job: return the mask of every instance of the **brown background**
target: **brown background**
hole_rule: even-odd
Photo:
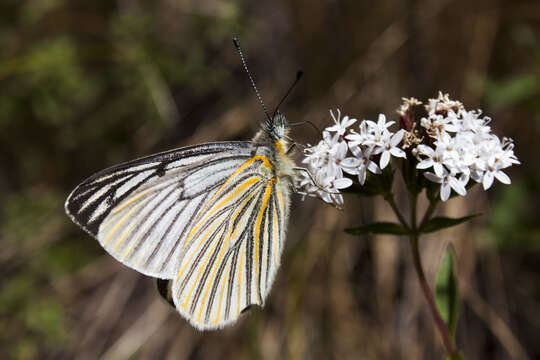
[[[417,284],[406,239],[391,237],[352,237],[342,232],[345,227],[364,224],[374,219],[394,221],[389,208],[379,199],[347,197],[343,213],[316,200],[294,198],[285,253],[276,282],[264,309],[255,309],[226,330],[202,333],[195,330],[156,295],[152,281],[119,264],[64,216],[63,200],[79,181],[104,167],[169,148],[216,140],[250,139],[263,117],[230,39],[238,34],[266,103],[272,108],[300,68],[306,75],[282,109],[291,121],[311,120],[321,127],[329,125],[329,108],[360,118],[375,119],[380,111],[393,118],[403,95],[426,99],[442,89],[470,109],[481,108],[493,119],[492,125],[497,135],[514,137],[522,165],[509,170],[513,185],[497,184],[486,193],[476,186],[465,198],[453,198],[438,213],[453,216],[482,212],[473,222],[424,239],[421,248],[429,280],[434,280],[442,251],[449,241],[456,247],[462,300],[456,343],[467,359],[540,358],[540,291],[538,171],[540,104],[540,3],[532,0],[481,1],[443,0],[317,1],[297,0],[259,1],[123,0],[71,1],[63,0],[5,0],[0,3],[0,287],[0,349],[7,358],[208,359],[227,358],[250,359],[443,359],[443,348]],[[292,135],[299,143],[317,142],[318,134],[307,126],[293,128]],[[405,205],[406,196],[398,185],[400,205]]]

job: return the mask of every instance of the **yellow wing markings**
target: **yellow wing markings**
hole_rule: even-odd
[[[278,262],[277,255],[277,251],[278,241],[279,239],[277,227],[278,227],[277,222],[277,213],[275,207],[273,208],[272,221],[273,231],[272,231],[274,246],[273,256],[274,264],[278,265],[277,264]]]
[[[139,204],[135,206],[121,219],[115,225],[109,232],[107,236],[104,241],[105,245],[106,244],[110,241],[112,237],[118,230],[125,221],[129,217],[137,210],[143,205],[144,205],[150,200],[148,199],[144,201]],[[127,229],[122,236],[119,241],[123,241],[123,239],[127,233]]]
[[[241,165],[225,182],[207,202],[206,204],[200,212],[203,213],[212,205],[212,201],[218,196],[233,179],[245,169],[251,165],[254,161],[260,160],[264,163],[262,164],[269,169],[273,169],[273,165],[267,157],[263,155],[255,155]],[[228,201],[232,198],[232,194],[222,201],[216,206],[210,212],[206,214],[204,219],[203,219],[191,230],[186,239],[184,246],[188,243],[203,222],[216,211],[218,210],[220,206]]]
[[[242,203],[236,210],[230,220],[229,219],[230,228],[229,232],[224,243],[221,247],[217,262],[216,261],[212,267],[212,272],[210,276],[210,280],[206,284],[204,293],[199,313],[197,322],[200,323],[201,318],[204,307],[209,290],[214,281],[217,269],[221,262],[225,251],[228,247],[228,244],[231,238],[236,238],[239,228],[234,229],[234,233],[232,227],[238,215],[255,194],[255,191],[249,197],[245,199]]]
[[[272,178],[266,188],[262,204],[259,210],[257,217],[254,231],[255,251],[255,262],[254,260],[255,268],[255,278],[257,282],[258,289],[260,290],[259,275],[259,257],[260,231],[262,219],[264,213],[268,204],[269,198],[270,198],[274,182],[275,182],[275,178]],[[262,303],[262,299],[258,300]],[[260,296],[260,291],[258,293]]]
[[[264,166],[272,170],[273,166],[267,157],[263,155],[255,155],[241,165],[225,182],[210,199],[208,202],[209,205],[231,181],[240,173],[254,162],[257,160],[259,160],[263,161]],[[204,210],[207,208],[203,209]]]
[[[191,295],[197,284],[204,269],[205,269],[208,262],[211,257],[211,254],[215,249],[218,243],[216,240],[211,249],[205,257],[204,263],[200,266],[199,270],[190,290],[187,295],[183,305],[182,306],[185,312],[189,302],[191,299]]]
[[[243,246],[240,258],[240,261],[238,269],[238,281],[237,308],[237,312],[238,316],[241,313],[240,304],[242,288],[242,282],[243,262],[244,262],[246,246]]]
[[[124,242],[126,237],[132,230],[134,226],[141,223],[141,218],[143,218],[145,214],[144,213],[139,215],[137,219],[131,223],[129,227],[124,231],[122,235],[113,246],[113,251],[117,251],[118,247]],[[125,253],[121,256],[125,259],[128,257],[133,249],[139,242],[144,233],[145,232],[141,232],[141,233],[136,240],[131,240],[131,245],[123,252]],[[142,203],[147,204],[156,198],[156,195],[152,198],[148,198]],[[171,191],[167,197],[173,192]]]
[[[115,214],[121,211],[132,203],[144,196],[149,192],[151,191],[151,189],[147,189],[146,191],[140,193],[126,201],[121,205],[112,209],[110,215]]]
[[[220,314],[223,297],[224,289],[229,277],[229,272],[231,264],[232,263],[228,263],[225,272],[224,271],[225,277],[221,287],[219,300],[218,305],[216,318],[214,322],[214,325],[218,324],[220,318]]]
[[[147,194],[157,190],[153,187],[151,187],[141,192],[135,196],[132,197],[118,206],[113,208],[110,213],[106,219],[100,226],[101,229],[104,229],[109,226],[109,225],[114,219],[114,215],[120,212],[127,207],[138,200],[147,195]],[[166,185],[169,186],[169,184]]]
[[[189,233],[184,244],[184,249],[193,236],[202,225],[206,222],[209,217],[232,199],[236,197],[243,192],[252,185],[261,179],[256,177],[251,177],[240,185],[228,196],[219,203],[212,208],[204,217],[204,218],[199,221]]]
[[[281,215],[284,216],[285,214],[285,206],[282,192],[281,192],[278,187],[276,192],[278,200]]]
[[[215,223],[211,228],[206,231],[196,249],[194,250],[177,275],[176,281],[178,281],[185,271],[188,265],[190,264],[193,257],[196,253],[198,253],[199,249],[205,241],[215,229],[219,224]]]

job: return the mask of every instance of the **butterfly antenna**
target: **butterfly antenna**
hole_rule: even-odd
[[[305,120],[303,121],[291,123],[288,124],[290,127],[304,125],[304,124],[308,124],[312,126],[319,134],[323,132],[312,122],[308,120]]]
[[[303,75],[303,71],[297,71],[296,78],[280,101],[276,107],[274,112],[273,115],[277,114],[276,113],[279,109],[282,104],[288,96],[299,81],[302,77]]]
[[[244,69],[248,76],[252,86],[259,101],[268,120],[271,122],[272,120],[269,115],[268,111],[257,88],[254,80],[249,70],[238,40],[235,36],[235,38],[233,38],[233,42],[236,48],[236,49],[240,56],[243,64]]]

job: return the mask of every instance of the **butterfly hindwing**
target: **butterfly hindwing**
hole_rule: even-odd
[[[184,243],[184,252],[172,285],[172,296],[177,310],[199,329],[208,329],[220,327],[235,321],[243,310],[254,304],[262,305],[269,291],[279,265],[283,242],[288,209],[289,191],[287,180],[270,176],[272,165],[265,156],[254,156],[229,177],[222,187],[205,203],[205,208],[198,214],[196,224],[190,231]]]
[[[165,152],[129,162],[101,171],[80,184],[69,196],[65,205],[67,212],[74,221],[99,240],[100,244],[112,255],[123,263],[144,274],[160,278],[173,278],[187,230],[192,227],[199,211],[203,208],[204,204],[243,163],[251,157],[251,147],[249,142],[225,142],[199,145]]]

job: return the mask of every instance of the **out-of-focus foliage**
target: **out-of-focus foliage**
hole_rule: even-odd
[[[521,164],[512,174],[514,185],[495,187],[489,198],[474,192],[464,201],[452,199],[445,210],[452,219],[476,212],[485,215],[421,244],[425,263],[433,278],[446,242],[455,242],[460,284],[466,284],[456,339],[466,358],[506,358],[525,353],[532,358],[539,357],[540,269],[538,260],[540,174],[538,167],[540,112],[540,66],[539,5],[535,0],[471,1],[460,0],[303,2],[296,0],[265,1],[103,0],[9,0],[0,2],[0,294],[0,348],[3,357],[17,359],[54,358],[294,358],[442,358],[442,348],[414,278],[407,246],[393,238],[347,236],[342,229],[382,219],[388,211],[380,203],[348,196],[344,213],[313,200],[302,202],[295,198],[283,264],[264,310],[255,309],[232,328],[204,334],[194,330],[158,298],[151,281],[118,264],[64,215],[63,202],[75,184],[102,168],[154,152],[196,142],[250,138],[262,116],[230,38],[239,36],[266,103],[271,109],[301,67],[307,75],[282,108],[291,121],[310,120],[324,127],[329,107],[371,118],[380,111],[391,115],[403,96],[426,98],[440,89],[464,101],[469,108],[482,107],[493,120],[498,134],[514,137]],[[511,331],[502,336],[473,300],[472,290]],[[311,142],[316,134],[308,127],[294,127],[291,135],[300,143]],[[348,201],[365,211],[346,218]]]

